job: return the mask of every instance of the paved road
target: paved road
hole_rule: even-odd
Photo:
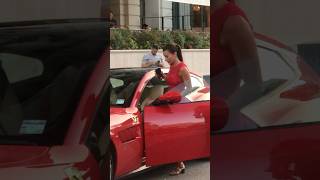
[[[175,166],[173,165],[168,165],[155,168],[142,171],[124,178],[121,178],[121,180],[210,180],[210,161],[207,159],[202,159],[200,160],[189,161],[185,163],[187,168],[185,173],[177,176],[172,176],[168,175],[169,171]]]

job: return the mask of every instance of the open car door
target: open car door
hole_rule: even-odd
[[[144,126],[145,140],[146,164],[151,166],[200,158],[209,157],[210,153],[210,101],[202,101],[200,102],[169,104],[154,106],[147,106],[144,110]]]

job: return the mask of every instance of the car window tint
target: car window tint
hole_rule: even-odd
[[[35,58],[20,55],[14,54],[5,53],[1,53],[0,56],[0,62],[3,68],[7,75],[7,77],[10,83],[14,83],[33,78],[38,77],[42,75],[44,69],[43,65],[41,61]],[[19,66],[15,65],[19,64]]]
[[[49,21],[42,24],[34,24],[31,21],[29,25],[12,23],[10,29],[4,26],[0,26],[0,138],[1,136],[0,144],[5,143],[18,144],[22,141],[29,141],[34,144],[49,145],[54,145],[63,143],[70,124],[76,111],[86,85],[97,63],[105,51],[106,47],[105,33],[106,26],[104,22],[96,21],[87,21],[79,23],[75,22],[62,23]]]

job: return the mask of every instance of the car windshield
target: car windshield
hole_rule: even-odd
[[[66,133],[74,112],[76,108],[87,80],[106,47],[106,39],[104,39],[106,31],[104,22],[94,21],[90,22],[82,22],[50,23],[33,25],[30,21],[30,24],[16,25],[12,24],[8,27],[0,26],[0,139],[0,144],[19,144],[23,143],[42,144],[59,144],[63,142]]]
[[[113,106],[126,107],[130,106],[131,101],[133,97],[135,91],[139,83],[143,76],[146,72],[145,70],[125,69],[114,69],[116,70],[111,70],[111,74],[110,81],[112,87],[110,97],[110,105]]]

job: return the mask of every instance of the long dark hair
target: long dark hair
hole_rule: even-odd
[[[177,53],[177,56],[180,61],[183,62],[183,58],[181,50],[181,47],[179,45],[175,44],[167,44],[163,49],[163,51],[167,51],[166,50],[170,52],[171,53]]]

